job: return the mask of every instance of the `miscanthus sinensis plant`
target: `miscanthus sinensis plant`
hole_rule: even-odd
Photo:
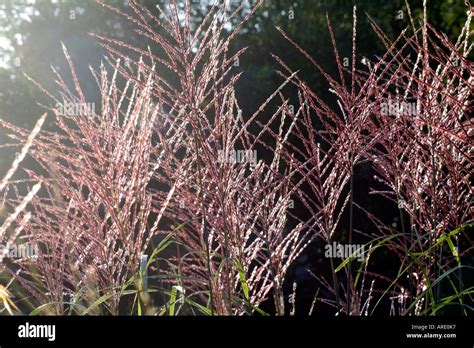
[[[327,21],[339,75],[331,77],[315,59],[280,29],[283,37],[309,60],[328,83],[336,99],[334,105],[322,99],[290,63],[274,56],[281,67],[282,84],[252,115],[244,115],[234,92],[240,75],[233,72],[233,64],[246,49],[230,54],[230,42],[258,7],[243,3],[230,13],[225,4],[210,6],[201,22],[192,21],[189,1],[181,8],[176,0],[151,9],[131,0],[126,14],[102,1],[98,2],[135,26],[135,31],[154,44],[143,50],[126,42],[93,35],[108,54],[98,70],[90,69],[100,92],[100,107],[68,109],[67,105],[90,105],[78,81],[73,60],[63,47],[71,72],[67,78],[54,71],[58,90],[50,92],[34,81],[52,100],[32,132],[1,121],[12,139],[22,148],[0,185],[3,202],[12,212],[0,226],[0,242],[12,244],[19,239],[38,245],[38,254],[29,258],[12,258],[2,254],[2,271],[9,276],[0,294],[5,310],[52,314],[184,314],[233,315],[261,313],[260,304],[271,300],[278,315],[290,313],[284,285],[290,267],[310,243],[332,244],[344,217],[348,215],[349,244],[356,233],[367,239],[363,263],[355,265],[354,256],[330,261],[331,279],[324,278],[323,272],[313,275],[333,295],[314,298],[334,308],[336,315],[368,315],[385,299],[393,301],[390,314],[434,314],[448,303],[457,303],[464,313],[470,309],[463,302],[474,290],[463,282],[461,257],[473,250],[467,231],[472,217],[472,188],[469,180],[472,122],[468,117],[472,90],[470,13],[457,43],[452,43],[428,23],[426,10],[418,27],[410,13],[410,26],[393,43],[369,16],[370,22],[386,47],[385,55],[359,64],[357,57],[357,15],[353,9],[352,64],[348,70],[342,66],[329,17]],[[370,163],[384,189],[371,190],[398,205],[403,230],[395,231],[354,200],[354,168],[363,163]],[[396,278],[371,271],[368,259],[380,248],[388,248],[401,262]],[[361,209],[374,225],[371,233],[353,228],[354,209]],[[41,169],[22,168],[28,178],[13,180],[15,172],[28,153]],[[284,93],[290,88],[297,88],[298,106],[293,108]],[[440,288],[443,279],[452,285],[455,294],[442,298]],[[280,105],[264,123],[259,116],[280,100]],[[47,116],[55,126],[52,130],[40,130]],[[288,208],[296,203],[305,210],[302,216]],[[232,27],[228,24],[243,12],[246,17]],[[261,149],[271,153],[270,158],[259,158]]]
[[[466,23],[456,43],[451,43],[446,36],[435,29],[428,21],[425,1],[421,23],[417,26],[406,2],[411,26],[403,31],[397,40],[392,42],[369,16],[370,23],[386,47],[386,53],[372,62],[364,58],[358,68],[356,58],[357,24],[356,7],[353,14],[352,65],[347,69],[343,69],[329,18],[327,22],[339,73],[338,79],[329,76],[309,54],[282,31],[283,36],[299,51],[308,58],[327,81],[337,100],[336,107],[331,107],[302,79],[297,76],[291,78],[299,93],[300,109],[318,119],[322,125],[321,129],[312,126],[310,116],[303,117],[296,138],[303,143],[300,170],[301,181],[308,185],[313,193],[311,200],[305,191],[300,199],[313,216],[321,214],[319,230],[324,240],[330,242],[342,210],[348,203],[349,217],[349,245],[352,240],[352,233],[357,232],[369,240],[365,248],[366,258],[357,272],[353,272],[351,264],[356,255],[349,257],[335,270],[332,265],[333,282],[321,281],[335,294],[334,299],[322,299],[337,308],[337,313],[368,315],[370,301],[379,293],[371,309],[371,314],[386,296],[392,300],[392,314],[434,314],[444,306],[457,302],[463,315],[472,310],[471,306],[464,306],[463,298],[472,298],[472,282],[462,279],[462,270],[473,266],[461,264],[461,257],[472,252],[472,241],[467,231],[472,230],[472,182],[469,176],[472,169],[470,159],[472,152],[472,120],[468,117],[472,110],[473,66],[469,58],[472,54],[471,8],[467,12]],[[353,200],[353,179],[354,167],[369,160],[383,189],[372,189],[370,193],[380,195],[395,203],[399,210],[402,230],[396,231]],[[381,246],[387,247],[400,261],[400,268],[394,279],[381,274],[374,274],[367,268],[370,254]],[[353,208],[361,209],[379,232],[374,235],[353,230]],[[442,279],[454,289],[453,295],[440,297]],[[286,77],[294,71],[276,56],[283,69],[281,75]],[[342,285],[337,273],[343,269],[346,273]],[[285,156],[292,160],[294,148]]]

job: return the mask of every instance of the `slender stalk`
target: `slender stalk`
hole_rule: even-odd
[[[353,236],[353,210],[354,200],[353,196],[354,186],[354,168],[353,161],[351,155],[350,174],[350,186],[349,191],[350,189],[349,198],[349,233],[348,242],[350,246],[352,246]],[[353,283],[352,278],[352,259],[348,262],[347,269],[348,274],[347,297],[347,315],[351,315],[351,308],[352,286]]]
[[[209,292],[209,299],[211,310],[211,315],[214,315],[214,306],[213,293],[212,272],[210,252],[209,237],[206,227],[206,210],[207,210],[203,195],[202,193],[203,189],[203,180],[201,175],[200,168],[199,150],[198,141],[195,129],[194,128],[193,132],[195,147],[196,163],[198,174],[198,178],[200,186],[199,193],[200,200],[201,204],[201,208],[203,212],[202,218],[203,236],[203,240],[205,245],[206,255],[207,278],[208,282]]]

